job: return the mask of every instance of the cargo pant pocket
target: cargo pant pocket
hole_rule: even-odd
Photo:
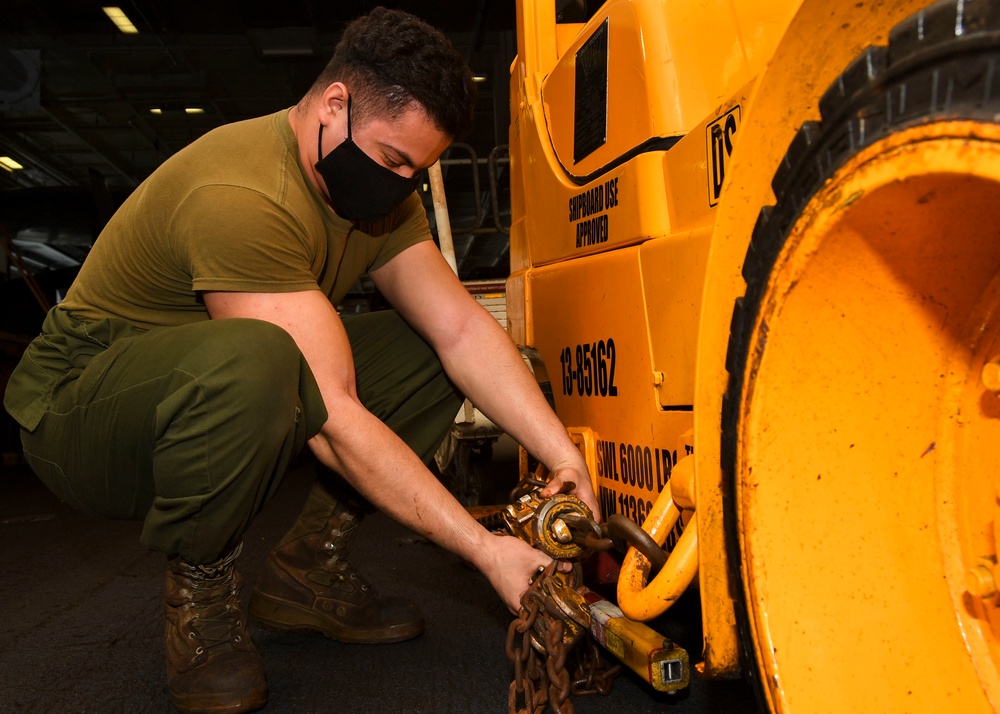
[[[68,478],[60,465],[31,453],[25,445],[23,451],[26,461],[45,486],[61,500],[71,507],[95,516],[101,516],[83,503],[75,494]]]

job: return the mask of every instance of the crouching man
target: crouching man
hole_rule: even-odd
[[[268,697],[265,676],[239,604],[240,579],[234,568],[243,533],[277,488],[291,459],[306,445],[335,477],[315,483],[297,523],[270,554],[250,599],[250,616],[272,627],[313,630],[346,642],[394,642],[419,635],[424,619],[413,603],[377,596],[343,554],[358,519],[357,509],[330,489],[340,477],[385,513],[478,566],[510,609],[515,609],[531,575],[550,559],[517,539],[492,535],[476,523],[425,467],[465,395],[552,470],[551,494],[572,482],[579,497],[599,512],[583,461],[502,329],[466,292],[431,241],[422,202],[414,192],[420,173],[470,127],[476,90],[464,60],[439,32],[403,12],[378,9],[348,25],[331,61],[304,98],[290,110],[217,128],[172,157],[136,189],[104,229],[64,301],[52,310],[9,382],[4,404],[21,425],[25,457],[46,485],[67,503],[105,517],[143,519],[142,544],[168,555],[165,602],[167,670],[171,700],[182,712],[243,712],[264,706]],[[334,306],[366,271],[396,310],[341,320]]]

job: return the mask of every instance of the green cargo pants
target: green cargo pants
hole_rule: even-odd
[[[21,424],[25,457],[44,483],[69,505],[103,517],[145,520],[140,541],[146,546],[197,563],[212,562],[236,546],[250,522],[276,490],[290,461],[325,422],[328,415],[311,371],[289,334],[268,322],[248,319],[212,320],[144,332],[116,319],[83,324],[56,307],[10,379],[4,403]],[[430,348],[395,312],[380,312],[344,319],[354,356],[359,400],[428,462],[463,401]]]

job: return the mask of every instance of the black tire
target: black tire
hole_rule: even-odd
[[[805,123],[799,130],[771,182],[777,203],[760,211],[742,269],[747,293],[734,305],[726,360],[729,382],[722,409],[721,456],[724,475],[724,503],[727,549],[734,594],[745,677],[754,685],[761,710],[767,710],[765,688],[751,638],[751,611],[743,585],[737,490],[740,470],[737,451],[741,400],[754,364],[755,326],[776,260],[807,204],[840,167],[865,148],[914,125],[961,118],[996,124],[1000,111],[1000,3],[983,0],[948,1],[935,3],[892,29],[887,47],[869,47],[845,70],[819,100],[821,121]]]

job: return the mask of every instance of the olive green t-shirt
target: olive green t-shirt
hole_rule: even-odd
[[[217,128],[174,155],[133,192],[101,233],[61,306],[79,319],[121,318],[140,328],[179,325],[209,318],[200,295],[201,291],[286,292],[320,289],[336,305],[361,275],[383,265],[406,248],[430,237],[425,211],[416,192],[389,216],[374,222],[351,222],[336,215],[300,168],[297,143],[288,121],[288,109],[278,113]]]

